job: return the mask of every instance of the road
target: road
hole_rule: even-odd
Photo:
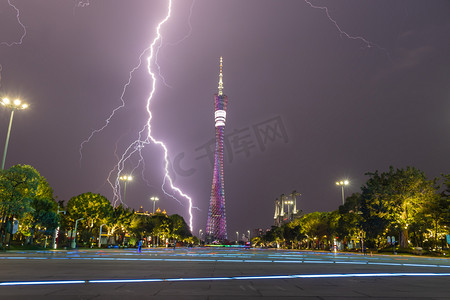
[[[300,251],[245,249],[199,248],[178,248],[174,249],[144,249],[140,254],[134,249],[83,250],[69,251],[12,251],[0,253],[0,299],[134,299],[141,297],[156,299],[251,299],[255,298],[274,299],[365,299],[369,297],[376,299],[450,299],[450,259],[383,255],[365,256],[358,254],[336,254]]]

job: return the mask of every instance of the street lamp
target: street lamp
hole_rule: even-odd
[[[119,177],[119,180],[124,181],[124,197],[123,202],[125,203],[126,192],[126,188],[127,182],[132,180],[133,179],[132,176],[128,175],[124,175]]]
[[[2,163],[2,170],[4,170],[5,161],[6,157],[7,151],[10,135],[11,128],[14,114],[14,111],[17,110],[26,109],[28,106],[28,104],[22,103],[21,100],[17,99],[12,102],[7,98],[3,98],[1,102],[2,105],[10,109],[11,109],[11,113],[9,125],[6,140],[4,151],[4,153]]]
[[[236,235],[237,239],[236,241],[238,244],[239,239],[239,235],[238,231],[236,231]]]
[[[153,195],[150,199],[152,202],[153,200],[153,214],[155,214],[155,205],[156,201],[159,201],[159,198],[154,196]]]
[[[76,241],[77,229],[77,225],[78,221],[85,219],[83,218],[79,218],[81,219],[77,219],[76,222],[74,232],[75,230],[75,235],[73,240],[72,243],[72,248],[76,248]]]
[[[343,206],[345,201],[344,192],[344,186],[349,184],[349,181],[347,180],[340,180],[342,181],[337,181],[336,184],[337,186],[341,186],[342,194],[342,204]]]
[[[57,249],[57,239],[59,235],[59,227],[60,229],[59,225],[55,230],[53,240],[53,248],[56,249]],[[66,214],[66,211],[61,211],[59,210],[59,206],[58,204],[57,214],[58,216],[60,212],[61,212],[65,214]]]
[[[248,235],[248,239],[250,243],[251,238],[250,237],[250,230],[247,230]]]
[[[100,226],[99,235],[98,247],[101,248],[101,239],[102,231],[102,227],[106,225],[107,224],[103,224]]]

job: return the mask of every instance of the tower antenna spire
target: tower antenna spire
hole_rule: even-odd
[[[218,88],[219,90],[218,95],[223,95],[223,58],[221,55],[220,59],[219,72],[219,84]]]

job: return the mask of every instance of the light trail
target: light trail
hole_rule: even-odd
[[[445,269],[450,268],[450,265],[440,264],[420,264],[380,262],[374,262],[366,260],[358,261],[338,261],[326,259],[312,260],[310,258],[295,260],[283,260],[261,259],[248,259],[244,257],[243,259],[230,259],[227,257],[238,258],[241,256],[220,255],[228,258],[223,258],[211,259],[211,256],[198,254],[190,255],[190,257],[199,257],[197,258],[149,258],[143,255],[146,253],[134,253],[130,255],[137,256],[124,258],[120,257],[105,257],[87,256],[81,257],[77,254],[74,256],[61,257],[41,256],[34,257],[18,256],[0,256],[0,260],[80,260],[103,261],[125,261],[148,262],[193,262],[197,263],[200,262],[235,263],[257,264],[261,263],[284,264],[288,263],[291,264],[318,264],[361,265],[399,266],[404,267],[419,267]],[[167,257],[168,256],[175,257],[181,255],[173,255],[165,253],[161,256]],[[358,259],[366,259],[364,258],[355,258]]]
[[[60,281],[56,280],[42,281],[24,281],[4,282],[0,282],[0,286],[40,285],[72,284],[125,283],[136,283],[159,282],[172,282],[195,281],[211,281],[234,280],[261,280],[300,279],[323,278],[354,278],[363,277],[367,278],[374,277],[446,277],[450,276],[450,273],[419,273],[349,273],[327,274],[305,274],[283,275],[272,275],[250,276],[211,277],[175,278],[147,278],[125,279],[113,279],[91,280],[68,280]]]

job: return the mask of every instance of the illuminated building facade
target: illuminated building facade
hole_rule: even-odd
[[[275,203],[274,225],[278,227],[284,224],[288,223],[301,216],[301,211],[297,211],[297,196],[300,196],[301,194],[294,191],[289,195],[282,194],[279,199],[275,199]]]
[[[222,242],[227,239],[227,232],[225,208],[224,176],[223,169],[224,141],[224,133],[226,117],[227,100],[227,96],[223,94],[223,72],[222,74],[223,60],[220,56],[219,81],[218,93],[214,95],[215,97],[215,150],[215,155],[211,193],[209,209],[206,232],[206,241],[210,243],[215,241]]]

